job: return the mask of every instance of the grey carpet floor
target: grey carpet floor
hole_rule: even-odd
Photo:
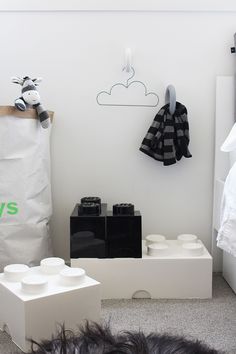
[[[213,298],[209,300],[150,300],[146,299],[126,300],[106,300],[102,302],[102,318],[104,322],[109,322],[114,333],[119,331],[128,330],[142,330],[146,333],[153,332],[167,332],[171,334],[183,335],[191,339],[198,339],[219,350],[223,350],[226,354],[236,354],[236,296],[231,290],[221,276],[218,275],[213,278]],[[4,333],[0,333],[0,354],[17,354],[22,353],[11,341],[9,337]]]

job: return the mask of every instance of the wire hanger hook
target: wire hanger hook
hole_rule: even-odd
[[[124,71],[131,74],[131,75],[127,80],[127,86],[130,79],[131,80],[135,75],[135,71],[132,65],[132,52],[130,48],[126,48],[125,53],[125,66],[123,67],[123,71]]]
[[[127,72],[130,72],[132,68],[132,53],[130,48],[126,48],[125,53],[125,65],[123,69],[124,70]]]

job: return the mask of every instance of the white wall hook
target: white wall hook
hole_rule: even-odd
[[[125,53],[125,65],[124,70],[127,72],[131,72],[132,64],[132,53],[130,48],[126,48]]]

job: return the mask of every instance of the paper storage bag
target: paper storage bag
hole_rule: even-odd
[[[18,110],[10,106],[0,106],[0,266],[1,270],[5,265],[12,263],[22,263],[30,265],[38,265],[41,259],[52,255],[51,242],[49,230],[49,222],[52,212],[50,170],[50,132],[51,128],[43,129],[38,120],[34,109],[29,109],[24,112]],[[49,112],[52,121],[53,112]]]

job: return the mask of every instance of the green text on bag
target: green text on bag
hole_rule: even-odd
[[[13,215],[17,214],[19,210],[17,206],[17,203],[15,202],[11,202],[5,203],[7,202],[1,202],[0,205],[0,217],[1,217],[5,214]]]

